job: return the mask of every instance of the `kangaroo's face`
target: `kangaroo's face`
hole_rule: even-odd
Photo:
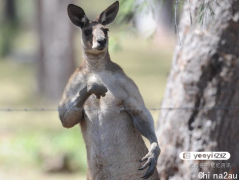
[[[68,5],[68,14],[70,19],[72,23],[78,27],[80,27],[82,31],[82,37],[83,47],[86,52],[95,54],[100,53],[108,49],[108,28],[105,26],[107,25],[114,21],[119,9],[119,2],[117,1],[114,3],[101,13],[98,18],[94,21],[89,21],[85,14],[84,10],[81,8],[72,4]]]
[[[82,34],[83,48],[88,52],[93,52],[91,53],[103,51],[107,49],[108,45],[108,28],[107,28],[103,25],[97,22],[91,22],[83,28],[82,29]]]

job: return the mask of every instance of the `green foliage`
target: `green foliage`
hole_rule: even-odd
[[[120,15],[118,18],[118,23],[122,25],[123,24],[132,24],[133,26],[134,20],[138,12],[147,14],[148,12],[152,12],[154,16],[156,15],[154,11],[154,9],[160,9],[154,6],[161,3],[158,3],[159,0],[151,0],[153,1],[144,0],[140,3],[137,3],[140,1],[134,0],[122,0],[120,1],[121,5]],[[198,8],[199,8],[198,15],[198,23],[203,24],[207,12],[209,12],[210,16],[213,18],[215,14],[215,8],[219,7],[221,6],[218,0],[209,0],[207,1],[203,0],[200,2],[202,2]],[[177,3],[177,5],[173,4],[173,9],[176,10],[176,6],[177,6],[179,6],[179,13],[177,13],[177,16],[181,13],[182,9],[180,5],[184,5],[188,3],[187,0],[182,0]],[[166,0],[162,0],[162,4],[164,4]],[[153,7],[155,8],[150,8]]]
[[[117,23],[122,25],[122,23],[127,23],[125,24],[132,23],[133,23],[135,18],[136,18],[138,12],[139,13],[143,13],[148,14],[146,13],[152,12],[154,15],[154,10],[147,1],[148,0],[142,0],[142,2],[141,2],[134,0],[121,0],[120,3],[120,7],[119,14],[117,18]]]
[[[222,6],[216,1],[218,0],[213,0],[215,1],[209,1],[205,3],[205,1],[202,2],[199,7],[198,18],[199,16],[198,20],[198,24],[199,22],[202,26],[203,25],[205,16],[206,16],[206,13],[209,12],[211,17],[212,18],[213,18],[215,14],[215,9],[213,9]]]
[[[120,3],[120,7],[118,15],[116,21],[118,24],[127,23],[133,19],[134,15],[135,11],[134,13],[134,8],[135,0],[121,0]]]

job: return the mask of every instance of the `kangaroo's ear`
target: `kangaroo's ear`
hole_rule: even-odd
[[[98,20],[101,24],[106,25],[112,23],[116,17],[117,14],[119,9],[119,2],[117,1],[114,3],[101,13],[98,19]]]
[[[84,10],[82,8],[72,4],[69,4],[67,9],[68,15],[71,21],[74,25],[79,27],[82,28],[88,23],[89,23],[89,21],[85,14]]]

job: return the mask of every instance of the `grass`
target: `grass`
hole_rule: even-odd
[[[71,129],[63,129],[59,121],[57,112],[0,112],[0,179],[14,180],[23,179],[29,180],[34,179],[44,179],[48,180],[57,179],[61,180],[68,179],[85,179],[86,169],[86,155],[85,146],[78,126]],[[129,36],[125,36],[121,43],[122,51],[115,52],[111,52],[112,60],[120,65],[125,71],[127,75],[133,79],[138,86],[148,108],[160,107],[160,102],[163,96],[166,80],[170,66],[172,54],[172,50],[162,49],[154,44]],[[34,64],[28,63],[18,63],[10,59],[0,60],[0,108],[11,107],[16,107],[20,108],[27,107],[38,107],[40,99],[37,97],[36,88],[35,68]],[[45,172],[42,164],[43,160],[42,156],[52,157],[59,156],[66,153],[71,155],[71,162],[78,171],[74,173],[48,174]],[[151,111],[156,121],[158,116],[158,111]],[[46,104],[47,107],[51,106],[56,107],[56,103],[52,105]]]

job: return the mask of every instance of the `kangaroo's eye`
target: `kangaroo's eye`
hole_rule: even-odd
[[[107,34],[109,30],[108,28],[104,29],[103,28],[103,32],[107,35]]]
[[[84,33],[87,37],[88,36],[90,35],[92,31],[90,30],[85,30]]]

